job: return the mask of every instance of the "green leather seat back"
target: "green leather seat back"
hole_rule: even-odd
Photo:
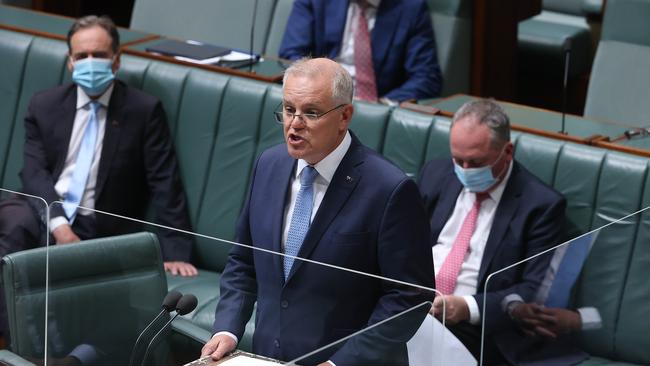
[[[0,163],[0,177],[1,177],[7,163],[9,150],[20,99],[20,95],[23,73],[29,49],[34,38],[24,34],[2,30],[0,30],[0,47],[3,56],[0,59],[0,90],[0,128]]]
[[[409,176],[415,179],[419,173],[422,166],[425,162],[429,132],[433,124],[433,116],[415,112],[406,109],[396,108],[390,116],[382,150],[383,155],[398,166]]]
[[[167,0],[136,0],[134,5],[130,28],[146,32],[164,35],[174,38],[187,39],[199,41],[236,49],[249,50],[254,0],[223,1],[207,0],[189,0],[185,1]],[[274,0],[260,0],[257,7],[254,36],[254,52],[259,53],[263,52],[273,12]]]
[[[469,91],[470,83],[471,35],[472,30],[471,17],[471,1],[465,0],[428,0],[428,4],[435,36],[437,55],[443,78],[442,97],[458,93],[464,93]]]
[[[268,148],[284,142],[283,126],[276,122],[273,112],[277,110],[282,101],[282,87],[279,85],[270,85],[267,90],[264,100],[260,123],[258,140],[255,152],[255,158],[259,157],[262,152]],[[252,173],[252,166],[251,168],[251,175]]]
[[[560,141],[541,137],[533,135],[526,134],[520,136],[517,140],[515,148],[515,159],[519,162],[548,185],[553,186],[555,181],[555,176],[557,169],[558,158],[564,143]]]
[[[391,109],[390,107],[384,105],[361,102],[354,102],[354,113],[351,121],[349,127],[361,141],[365,145],[381,153],[383,145],[383,141],[387,124]]]
[[[543,0],[543,9],[558,12],[576,15],[583,15],[583,0]]]
[[[23,167],[24,120],[31,97],[37,92],[59,85],[65,78],[65,74],[67,58],[67,46],[65,42],[37,37],[33,39],[29,48],[23,72],[19,99],[15,115],[13,131],[1,186],[8,189],[19,189],[21,185],[18,174]]]
[[[175,135],[175,145],[190,214],[191,222],[196,223],[203,199],[204,190],[206,189],[205,182],[210,164],[209,156],[211,156],[219,124],[219,119],[224,91],[230,78],[225,75],[196,69],[190,72],[186,79],[178,114],[178,125]]]
[[[585,106],[585,116],[603,119],[628,126],[648,126],[647,115],[645,106],[650,102],[650,75],[647,71],[647,66],[650,62],[650,24],[647,20],[650,9],[650,2],[643,0],[613,0],[607,2],[607,9],[604,17],[602,35],[594,61]]]
[[[623,223],[610,226],[600,231],[581,273],[582,278],[575,290],[575,306],[594,306],[599,310],[602,320],[602,328],[580,334],[584,349],[591,354],[615,359],[615,335],[622,295],[633,248],[637,217],[632,217]],[[646,173],[646,163],[641,159],[610,153],[600,159],[599,175],[589,182],[596,188],[592,201],[594,206],[591,228],[596,228],[637,210],[642,197]],[[622,187],[627,191],[625,195],[619,194]],[[587,181],[588,177],[582,179]]]
[[[158,240],[152,233],[139,233],[122,236],[91,240],[78,245],[40,248],[13,253],[3,257],[2,279],[7,302],[7,312],[11,335],[11,350],[18,354],[36,356],[38,352],[37,347],[43,347],[46,277],[49,281],[49,319],[51,341],[68,348],[88,341],[88,336],[98,329],[114,337],[118,334],[110,331],[119,331],[121,336],[135,339],[140,330],[157,314],[167,289]],[[35,341],[34,334],[41,336],[41,342]],[[121,351],[130,355],[131,348]],[[46,264],[49,248],[49,267]],[[49,278],[45,274],[49,268]]]
[[[200,233],[228,240],[235,239],[235,224],[247,193],[249,173],[254,162],[260,123],[268,123],[272,116],[262,114],[268,84],[244,79],[232,78],[227,86],[223,100],[209,168],[204,197],[195,230]],[[222,242],[201,238],[197,238],[197,254],[202,268],[221,271],[225,263],[230,246]]]
[[[266,42],[265,54],[273,56],[278,56],[279,49],[282,41],[287,24],[287,22],[293,6],[294,0],[276,0],[274,9]]]
[[[166,114],[171,135],[175,135],[177,124],[180,105],[181,104],[185,81],[191,69],[190,68],[174,64],[161,62],[151,62],[147,70],[143,83],[143,91],[157,97],[163,104]]]
[[[615,337],[615,348],[618,355],[626,355],[624,359],[641,364],[650,364],[650,339],[647,335],[647,331],[650,326],[648,323],[647,306],[650,302],[650,292],[648,288],[647,280],[650,275],[650,212],[646,210],[639,215],[638,226],[634,240],[635,245],[631,257],[628,274],[622,296],[620,312]],[[644,208],[650,205],[650,178],[646,172],[642,195],[639,205]]]
[[[148,68],[152,61],[139,57],[135,57],[130,55],[122,54],[120,68],[117,73],[116,78],[135,88],[142,90],[145,76]]]

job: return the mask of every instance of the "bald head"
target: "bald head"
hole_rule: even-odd
[[[304,58],[295,62],[285,71],[284,76],[283,84],[285,84],[289,76],[301,76],[311,78],[322,77],[332,81],[331,88],[328,92],[335,104],[346,104],[352,102],[353,92],[353,82],[351,77],[347,71],[336,62],[326,58]]]

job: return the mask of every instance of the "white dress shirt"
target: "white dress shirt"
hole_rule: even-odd
[[[64,167],[54,187],[61,201],[68,191],[75,167],[78,154],[86,127],[89,121],[91,112],[90,106],[90,102],[93,101],[80,87],[77,87],[77,93],[76,112]],[[107,109],[113,89],[113,83],[109,87],[96,101],[100,103],[102,107],[98,109],[97,113],[98,127],[94,155],[85,189],[79,205],[88,208],[94,208],[95,202],[95,191],[105,129],[107,113]],[[64,216],[59,216],[50,219],[50,231],[52,232],[61,225],[68,223],[68,219]],[[79,210],[77,215],[90,215],[92,212],[85,210]]]
[[[478,277],[485,248],[494,219],[497,208],[512,170],[511,162],[505,177],[498,185],[489,192],[489,197],[482,202],[474,232],[470,240],[468,252],[461,267],[453,295],[462,296],[468,304],[471,324],[478,324],[481,318],[478,305],[473,295],[477,294]],[[453,213],[444,226],[439,236],[436,245],[432,249],[436,277],[450,251],[466,217],[473,205],[477,195],[464,188],[457,198]]]
[[[354,40],[358,27],[356,20],[361,9],[357,1],[350,1],[347,13],[347,18],[342,39],[340,53],[334,60],[338,62],[344,68],[347,70],[355,81],[354,43]],[[369,33],[372,33],[375,23],[377,11],[381,0],[365,0],[368,5],[365,14],[368,26]]]

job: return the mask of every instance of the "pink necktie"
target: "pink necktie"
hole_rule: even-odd
[[[482,201],[490,195],[487,193],[477,193],[475,201],[472,208],[466,216],[452,248],[439,271],[436,280],[436,289],[445,295],[453,294],[456,284],[458,275],[462,264],[469,247],[470,241],[476,227],[478,215]]]
[[[361,100],[372,101],[377,101],[377,92],[375,75],[372,58],[371,41],[367,21],[364,15],[367,7],[365,0],[359,0],[359,11],[357,17],[357,30],[354,39],[354,54],[356,86],[356,97]]]

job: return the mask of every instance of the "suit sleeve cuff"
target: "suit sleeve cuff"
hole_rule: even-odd
[[[524,303],[524,302],[523,298],[518,294],[515,293],[505,296],[501,302],[501,307],[504,312],[508,313],[510,309],[509,310],[509,306],[513,303]]]
[[[462,297],[465,301],[467,304],[469,312],[469,323],[473,325],[477,325],[479,324],[481,320],[479,308],[477,303],[474,297],[470,295],[462,296]]]
[[[238,344],[238,340],[237,335],[236,337],[233,333],[226,331],[220,331],[216,333],[215,333],[212,338],[213,338],[219,335],[225,335],[231,338]]]
[[[98,354],[96,348],[88,344],[81,344],[74,348],[69,354],[69,356],[73,357],[80,361],[81,365],[90,365],[95,363],[98,359]]]
[[[69,224],[69,222],[66,217],[62,216],[56,216],[58,217],[51,218],[49,222],[50,230],[51,233],[57,228],[65,224]]]
[[[336,364],[329,360],[328,359],[327,363],[332,366],[336,366]]]
[[[602,327],[602,320],[599,312],[597,308],[591,307],[586,307],[577,309],[578,313],[580,314],[582,326],[581,330],[591,330],[598,329]]]

